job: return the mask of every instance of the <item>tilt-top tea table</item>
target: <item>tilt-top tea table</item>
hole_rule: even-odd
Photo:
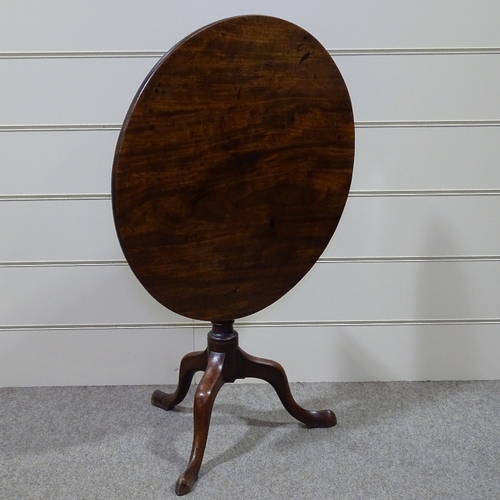
[[[354,154],[354,129],[352,109],[346,85],[330,55],[314,37],[294,24],[273,17],[248,15],[223,20],[200,29],[177,44],[154,67],[136,94],[125,120],[117,144],[112,177],[112,204],[118,237],[129,266],[147,291],[166,308],[193,319],[211,321],[207,350],[188,354],[181,360],[177,390],[171,394],[154,391],[152,404],[168,411],[184,400],[196,371],[205,371],[194,397],[194,438],[189,464],[176,483],[177,495],[190,492],[196,480],[203,458],[214,400],[222,385],[240,378],[255,377],[271,383],[288,412],[309,428],[335,426],[336,418],[331,410],[308,411],[299,406],[292,397],[285,372],[277,362],[251,357],[238,347],[238,334],[233,328],[233,320],[255,313],[278,300],[301,280],[323,252],[335,230],[347,200],[352,174]]]

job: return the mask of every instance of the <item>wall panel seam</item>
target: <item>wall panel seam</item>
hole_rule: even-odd
[[[122,259],[109,259],[107,260],[44,260],[22,261],[0,261],[0,268],[31,268],[40,267],[44,268],[49,267],[87,267],[91,266],[98,267],[104,267],[127,266],[128,264],[126,260]]]
[[[493,325],[500,324],[500,318],[445,318],[441,319],[392,319],[370,320],[336,320],[278,321],[236,321],[236,328],[260,328],[293,327],[303,328],[312,327],[393,327],[420,326],[443,326],[448,325],[452,326],[467,325]],[[188,321],[180,322],[150,323],[123,323],[53,324],[23,325],[0,325],[0,331],[6,332],[25,331],[51,331],[62,330],[75,331],[98,330],[172,329],[208,329],[212,326],[209,322]]]
[[[384,56],[459,55],[491,55],[500,54],[500,47],[417,47],[397,48],[332,48],[326,49],[331,56]],[[154,50],[114,50],[108,51],[104,50],[80,51],[0,51],[0,59],[45,59],[116,58],[159,58],[166,54],[171,48],[166,49]]]
[[[349,194],[350,198],[373,198],[412,197],[437,197],[470,196],[474,197],[481,196],[500,196],[500,189],[425,189],[421,190],[351,190]],[[64,193],[62,194],[4,194],[0,195],[0,202],[31,202],[54,201],[107,201],[111,200],[111,193]]]
[[[471,188],[467,189],[433,189],[411,190],[352,190],[348,193],[350,197],[417,197],[452,196],[496,196],[500,195],[500,189],[478,189]]]
[[[500,119],[483,119],[467,120],[399,120],[377,121],[355,121],[355,128],[361,129],[370,128],[432,128],[439,127],[443,128],[460,127],[500,127]],[[118,123],[103,123],[99,124],[0,124],[0,132],[6,133],[35,132],[71,132],[94,131],[120,131],[122,124]]]
[[[351,264],[365,263],[369,264],[400,263],[411,263],[442,262],[446,263],[463,262],[467,262],[471,263],[478,262],[495,262],[500,261],[500,255],[450,255],[446,256],[370,256],[348,257],[322,257],[316,262],[319,264],[332,264],[336,263]]]
[[[0,125],[0,132],[8,132],[12,133],[19,132],[66,132],[99,131],[119,131],[123,125],[119,124],[107,124],[103,123],[101,124],[6,124]]]
[[[110,193],[69,193],[65,194],[10,194],[0,195],[0,202],[24,202],[28,201],[32,202],[41,201],[103,201],[108,201],[112,198]]]
[[[394,47],[392,48],[346,48],[342,49],[334,48],[327,49],[328,53],[333,57],[342,56],[418,56],[427,55],[431,56],[436,55],[491,55],[500,54],[500,47],[414,47],[402,48]]]
[[[108,58],[112,59],[135,58],[154,58],[158,59],[167,53],[170,49],[164,50],[122,50],[100,51],[96,50],[92,51],[0,51],[0,59],[95,59]]]
[[[436,256],[362,256],[340,257],[321,257],[317,260],[317,264],[387,264],[410,263],[433,263],[437,262],[446,263],[466,262],[470,263],[483,262],[500,262],[500,255],[438,255]],[[90,267],[88,266],[103,267],[128,266],[126,259],[89,259],[87,260],[42,260],[20,261],[0,261],[0,268],[34,268],[57,267]]]
[[[361,129],[362,128],[432,128],[439,127],[443,128],[466,127],[496,127],[500,126],[500,119],[479,119],[467,120],[464,119],[460,120],[398,120],[376,121],[355,121],[355,128]]]

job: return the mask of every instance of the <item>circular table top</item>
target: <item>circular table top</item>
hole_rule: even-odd
[[[330,55],[314,37],[293,23],[265,16],[243,16],[224,20],[203,28],[184,39],[166,54],[150,72],[133,101],[123,125],[116,149],[112,180],[112,201],[117,233],[127,261],[140,282],[160,303],[177,313],[195,319],[218,321],[246,316],[272,304],[298,283],[321,255],[335,230],[347,199],[352,173],[354,154],[354,128],[351,104],[345,83]]]

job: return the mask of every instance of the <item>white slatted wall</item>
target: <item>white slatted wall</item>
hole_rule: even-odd
[[[273,1],[193,1],[0,0],[0,386],[175,383],[180,357],[191,350],[205,348],[207,327],[175,315],[156,303],[140,286],[125,263],[114,232],[110,199],[111,164],[120,125],[138,86],[159,57],[181,38],[207,23],[236,14],[254,13],[273,15],[297,23],[312,33],[330,50],[350,89],[356,120],[356,161],[351,195],[336,235],[318,263],[296,288],[271,307],[238,323],[242,347],[253,354],[279,360],[293,381],[425,380],[500,378],[500,202],[500,2],[484,0]]]

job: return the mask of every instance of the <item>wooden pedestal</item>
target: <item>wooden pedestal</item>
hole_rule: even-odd
[[[170,395],[156,389],[151,399],[153,405],[166,410],[171,410],[186,397],[194,374],[199,371],[205,372],[197,388],[194,400],[194,434],[191,454],[187,468],[180,476],[176,485],[176,493],[180,496],[190,492],[197,479],[202,462],[206,444],[213,405],[218,392],[224,384],[248,377],[253,377],[269,382],[276,391],[286,410],[308,428],[329,427],[336,425],[336,416],[331,410],[309,411],[298,405],[292,396],[286,374],[281,365],[273,361],[251,356],[238,347],[238,334],[233,328],[233,320],[212,324],[212,329],[208,334],[208,345],[206,350],[187,354],[181,361],[179,372],[179,382],[176,391]]]

